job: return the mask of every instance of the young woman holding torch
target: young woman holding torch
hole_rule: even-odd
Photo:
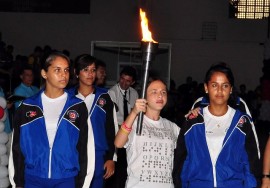
[[[145,188],[153,187],[158,188],[173,188],[172,176],[173,158],[176,142],[180,129],[177,125],[164,118],[160,117],[160,113],[167,101],[167,89],[165,83],[160,80],[155,80],[148,84],[146,92],[146,99],[137,99],[134,107],[129,115],[121,126],[116,136],[115,145],[118,148],[125,147],[127,152],[127,157],[128,169],[127,167],[128,176],[126,184],[126,188],[136,188],[134,187]],[[140,112],[144,112],[142,132],[140,136],[136,134],[136,130],[138,117],[137,116]]]

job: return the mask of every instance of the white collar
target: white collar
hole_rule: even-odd
[[[128,94],[129,88],[126,90],[124,90],[120,87],[119,82],[118,85],[120,91],[123,96],[125,92],[126,91],[127,91]]]

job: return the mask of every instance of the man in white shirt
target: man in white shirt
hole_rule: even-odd
[[[136,69],[130,66],[125,66],[120,73],[120,78],[117,84],[116,84],[111,88],[109,90],[109,96],[110,94],[112,100],[115,104],[117,113],[117,119],[120,126],[125,120],[125,119],[124,115],[128,115],[133,107],[135,103],[136,99],[138,99],[138,95],[137,91],[133,88],[132,87],[136,81]],[[113,184],[115,185],[111,187],[118,188],[124,188],[127,176],[127,172],[126,170],[127,166],[126,157],[126,152],[124,148],[118,148],[118,153],[114,178],[115,178]],[[127,114],[124,113],[124,100],[126,101],[127,105]]]
[[[116,105],[117,109],[118,107],[117,113],[117,117],[119,125],[120,123],[121,125],[124,120],[124,114],[123,103],[125,91],[126,91],[126,97],[128,109],[128,113],[130,112],[133,107],[135,103],[136,99],[138,99],[138,95],[137,91],[133,88],[132,87],[136,81],[136,71],[133,67],[129,66],[125,66],[127,67],[124,67],[120,74],[120,77],[119,82],[109,89],[109,95],[111,96],[112,100]]]

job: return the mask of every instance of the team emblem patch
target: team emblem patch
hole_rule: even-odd
[[[239,121],[237,126],[242,127],[243,127],[243,125],[246,121],[246,119],[242,117]]]
[[[27,112],[26,113],[26,117],[31,117],[31,118],[36,116],[37,114],[37,112],[35,111],[29,111]]]
[[[102,107],[106,104],[106,100],[103,98],[99,98],[98,103],[99,106]]]
[[[76,120],[79,116],[79,115],[75,110],[71,110],[67,112],[67,114],[69,118],[69,119],[71,122],[75,122]]]

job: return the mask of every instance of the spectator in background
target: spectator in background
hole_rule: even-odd
[[[105,87],[106,83],[105,84],[106,80],[106,65],[103,61],[99,60],[97,60],[96,63],[96,77],[95,84],[100,87]]]
[[[132,87],[133,85],[136,81],[136,71],[133,67],[129,66],[125,66],[122,70],[121,69],[119,82],[109,89],[109,93],[111,97],[113,102],[115,103],[117,115],[117,120],[120,126],[124,121],[125,119],[131,111],[135,103],[136,99],[138,99],[138,95],[137,91],[133,88]],[[124,188],[127,176],[127,171],[126,150],[123,148],[118,148],[117,151],[117,156],[116,169],[114,177],[114,183],[111,187],[118,188]],[[126,111],[124,107],[124,106],[126,106]]]
[[[241,84],[239,87],[239,95],[238,93],[239,97],[240,97],[245,101],[247,101],[248,98],[247,95],[246,85],[245,84]]]
[[[13,61],[13,53],[12,55],[14,48],[12,45],[5,45],[2,47],[4,47],[0,60],[0,68],[2,68],[6,70],[8,70],[12,67]]]
[[[24,67],[28,67],[27,61],[28,63],[28,58],[27,56],[17,55],[16,55],[13,65],[13,66],[10,72],[11,72],[11,91],[15,91],[14,90],[21,82],[20,74]]]
[[[5,51],[6,43],[0,40],[0,60],[2,64],[2,59],[4,59],[5,55]],[[0,68],[2,66],[1,64]]]
[[[41,47],[40,46],[36,46],[33,53],[28,57],[28,66],[32,68],[34,77],[36,78],[34,79],[32,84],[39,88],[41,85],[41,78],[40,74],[41,68],[41,62],[43,61],[42,56],[43,58],[43,51]]]
[[[13,45],[8,45],[6,48],[6,58],[9,63],[8,68],[11,68],[12,67],[13,59],[14,61],[13,54],[14,49]]]
[[[39,90],[40,89],[35,86],[32,85],[34,80],[34,77],[32,68],[24,66],[20,74],[21,84],[17,87],[14,90],[14,95],[15,95],[27,98],[37,93],[38,93]],[[16,110],[21,102],[21,101],[15,103],[15,108]]]
[[[118,110],[117,112],[117,116],[118,122],[120,125],[124,120],[124,112],[123,105],[125,90],[126,92],[126,97],[128,104],[128,113],[130,112],[133,107],[135,103],[136,99],[138,99],[138,94],[136,90],[132,87],[135,83],[137,74],[135,69],[134,68],[130,66],[126,66],[121,70],[120,74],[120,78],[117,84],[116,84],[109,89],[109,93],[113,101],[116,105]]]
[[[180,85],[177,89],[180,97],[183,103],[180,105],[182,106],[181,109],[182,112],[180,113],[186,114],[188,111],[191,105],[193,104],[195,87],[197,86],[197,82],[192,80],[194,79],[190,76],[188,76],[187,78],[186,76],[186,81],[185,83]]]

